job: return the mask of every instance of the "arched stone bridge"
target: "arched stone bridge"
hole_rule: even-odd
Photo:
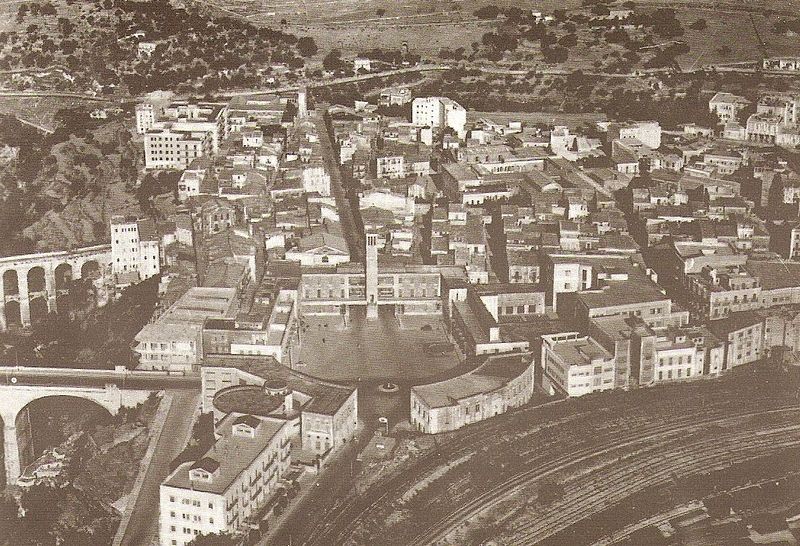
[[[76,249],[72,251],[62,251],[5,257],[0,259],[0,328],[1,332],[12,326],[29,327],[32,322],[32,317],[37,318],[57,309],[57,296],[68,293],[70,281],[88,277],[95,278],[107,271],[111,264],[111,246],[107,244]]]
[[[116,384],[108,384],[104,387],[79,387],[28,385],[0,385],[0,417],[3,423],[4,454],[6,485],[14,485],[21,474],[23,466],[32,462],[31,430],[27,411],[29,404],[36,400],[49,397],[73,397],[89,400],[108,410],[110,414],[116,415],[122,407],[133,407],[146,400],[152,391],[144,390],[120,389]]]

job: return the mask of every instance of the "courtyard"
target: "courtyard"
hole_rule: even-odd
[[[459,359],[455,350],[434,354],[425,351],[430,344],[448,342],[447,335],[440,315],[407,315],[395,318],[392,307],[380,308],[378,319],[367,320],[364,307],[352,309],[346,323],[343,317],[306,316],[302,318],[301,329],[300,358],[295,367],[298,371],[322,378],[337,381],[365,381],[369,382],[387,380],[402,384],[438,376],[459,365]]]

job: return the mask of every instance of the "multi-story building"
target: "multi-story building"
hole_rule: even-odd
[[[253,355],[218,355],[205,356],[201,370],[202,386],[202,408],[204,412],[213,412],[216,420],[223,419],[230,413],[246,413],[262,417],[284,419],[291,424],[292,438],[298,438],[300,449],[323,458],[355,436],[358,423],[358,396],[357,389],[320,380],[292,370],[280,364],[273,357]]]
[[[202,356],[202,331],[204,322],[210,318],[232,318],[236,316],[238,308],[237,289],[231,288],[192,287],[152,322],[144,326],[135,337],[137,344],[135,351],[140,355],[139,369],[162,370],[185,372],[195,369],[200,363]]]
[[[691,302],[702,316],[713,320],[725,317],[732,312],[751,310],[761,307],[760,297],[761,291],[761,285],[759,279],[751,275],[741,266],[732,266],[723,268],[707,267],[698,274],[692,274],[688,276],[692,295]]]
[[[615,385],[615,370],[614,355],[588,336],[575,332],[563,332],[561,333],[542,336],[541,361],[544,375],[545,387],[550,387],[552,391],[559,391],[572,397],[613,389]]]
[[[144,139],[145,163],[145,169],[185,169],[197,158],[209,155],[212,150],[212,142],[210,134],[203,130],[181,129],[168,124],[163,124],[159,123],[147,132]]]
[[[298,341],[298,321],[296,304],[297,290],[280,290],[270,305],[256,306],[246,315],[241,314],[233,318],[211,318],[206,320],[203,326],[202,339],[204,356],[219,354],[230,354],[267,355],[286,365],[292,366],[292,348]]]
[[[449,128],[453,129],[462,140],[466,135],[466,109],[456,102],[446,97],[421,97],[412,100],[412,122],[415,126],[422,127],[427,126],[440,129]]]
[[[661,144],[661,128],[659,123],[654,121],[643,121],[624,124],[612,123],[608,125],[608,141],[618,140],[625,144],[629,144],[636,141],[646,146],[652,150],[658,149]]]
[[[411,102],[412,96],[410,89],[406,87],[400,87],[398,88],[387,88],[381,91],[379,99],[379,105],[385,106],[402,105]]]
[[[743,97],[729,93],[721,92],[717,92],[709,102],[709,111],[717,114],[721,123],[737,122],[739,112],[750,104],[750,101]]]
[[[161,116],[155,126],[157,128],[159,123],[163,122],[169,124],[174,130],[185,131],[200,131],[207,132],[211,138],[211,152],[217,153],[222,140],[227,134],[227,123],[228,109],[227,105],[211,103],[194,103],[183,101],[176,101],[164,108]]]
[[[732,313],[726,318],[711,322],[708,327],[711,331],[724,345],[724,370],[728,370],[741,365],[755,362],[763,356],[764,337],[763,333],[764,319],[758,313],[751,311]]]
[[[143,135],[152,129],[156,120],[155,107],[150,103],[143,103],[135,105],[136,131],[138,135]]]
[[[185,546],[200,534],[233,533],[247,528],[248,519],[255,516],[277,492],[281,480],[288,471],[290,464],[292,428],[289,421],[270,417],[258,417],[247,414],[231,413],[215,426],[216,441],[209,451],[199,459],[181,464],[160,485],[160,546]]]
[[[144,134],[145,169],[186,169],[195,158],[218,152],[220,143],[227,133],[227,107],[219,104],[201,104],[182,102],[175,102],[166,107],[158,120],[153,122]],[[139,126],[137,114],[137,131]]]
[[[491,356],[482,364],[472,371],[460,376],[436,383],[412,386],[410,396],[411,425],[418,431],[433,434],[450,431],[504,413],[510,409],[521,406],[530,400],[534,391],[534,359],[530,353]]]
[[[441,272],[435,267],[410,265],[405,266],[379,267],[377,251],[379,243],[377,234],[369,233],[366,237],[366,255],[365,266],[358,264],[340,264],[335,269],[317,270],[311,269],[303,273],[299,290],[299,300],[302,314],[337,315],[349,313],[350,306],[367,306],[367,314],[376,316],[378,305],[393,306],[396,314],[428,314],[442,312]]]
[[[121,216],[113,216],[110,225],[112,257],[112,269],[116,282],[123,285],[138,282],[156,275],[160,274],[160,237],[152,220]]]

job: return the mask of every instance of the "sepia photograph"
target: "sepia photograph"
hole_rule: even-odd
[[[800,0],[1,0],[0,19],[0,546],[800,546]]]

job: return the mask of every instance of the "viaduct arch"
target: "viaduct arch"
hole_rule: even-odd
[[[122,390],[112,383],[102,388],[34,386],[0,386],[0,417],[3,423],[4,454],[6,485],[14,485],[21,474],[24,457],[22,451],[30,442],[31,438],[23,438],[20,443],[20,432],[30,434],[29,430],[17,430],[18,420],[21,413],[27,410],[29,404],[35,400],[51,397],[73,397],[91,401],[106,409],[112,415],[116,415],[122,407],[133,407],[147,399],[152,391],[146,390]]]
[[[57,310],[57,298],[66,293],[72,280],[101,275],[111,266],[111,246],[107,244],[82,248],[71,251],[63,251],[5,257],[0,259],[0,331],[4,331],[13,326],[28,327],[43,314]]]

